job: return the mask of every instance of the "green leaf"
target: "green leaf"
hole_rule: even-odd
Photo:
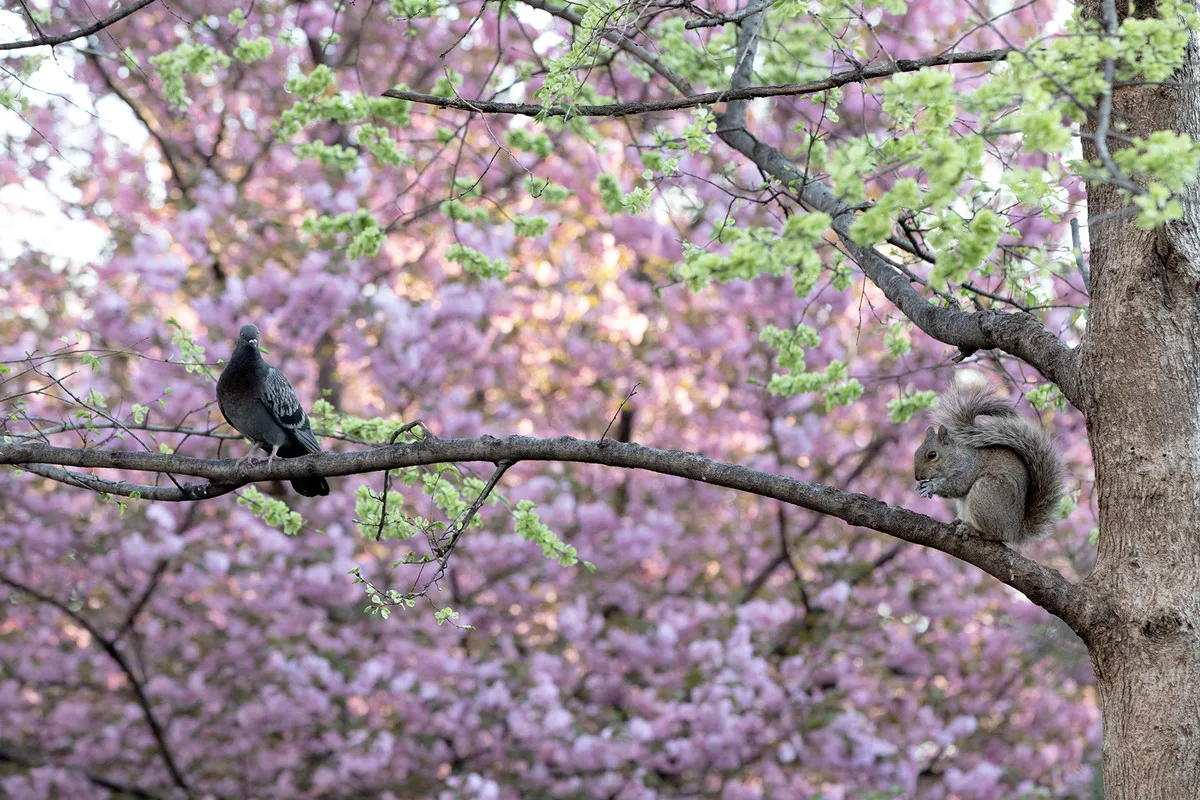
[[[246,487],[240,491],[237,501],[238,505],[244,506],[255,516],[261,518],[263,522],[273,527],[280,528],[286,535],[295,535],[302,529],[304,521],[300,514],[289,509],[282,500],[267,497],[254,487]]]
[[[531,501],[523,500],[518,503],[514,511],[515,531],[522,539],[540,546],[546,558],[556,560],[562,566],[572,566],[578,563],[577,553],[574,547],[564,544],[540,519],[536,511],[537,505]]]
[[[234,58],[242,63],[248,64],[266,60],[274,53],[274,46],[267,37],[259,37],[254,39],[248,39],[238,38],[234,53]]]
[[[484,279],[503,279],[508,276],[510,269],[507,263],[498,259],[491,259],[474,249],[455,242],[447,247],[445,253],[447,260],[460,264],[466,272]]]
[[[932,391],[913,391],[909,390],[888,402],[886,406],[889,413],[889,419],[893,422],[899,424],[906,423],[919,413],[937,406],[938,399],[937,393]]]
[[[156,68],[163,85],[163,94],[170,108],[183,111],[193,101],[186,94],[185,79],[188,76],[210,74],[220,67],[228,66],[231,62],[230,57],[206,44],[181,44],[174,48],[150,58],[149,63]]]

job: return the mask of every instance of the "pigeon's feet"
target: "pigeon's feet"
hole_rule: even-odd
[[[248,464],[260,463],[265,460],[270,461],[270,456],[264,454],[257,446],[241,458],[237,460],[236,464],[239,469]]]

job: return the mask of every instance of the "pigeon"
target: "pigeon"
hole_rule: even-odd
[[[277,457],[290,458],[322,453],[321,447],[311,430],[310,422],[293,389],[283,374],[275,368],[266,364],[259,351],[259,330],[254,324],[246,324],[241,328],[235,348],[218,381],[216,391],[218,406],[226,421],[242,435],[270,454],[266,458],[269,464]],[[307,497],[324,496],[330,493],[329,485],[323,477],[292,479],[291,484],[298,493]],[[252,450],[239,464],[252,457],[257,450]]]

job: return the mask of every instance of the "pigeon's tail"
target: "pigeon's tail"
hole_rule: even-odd
[[[325,496],[330,494],[330,488],[325,478],[321,477],[316,478],[296,479],[291,481],[291,485],[300,495],[308,497]]]
[[[320,477],[292,479],[291,485],[300,495],[308,497],[325,496],[330,494],[330,488],[325,478]],[[309,449],[305,442],[290,442],[279,449],[278,456],[285,458],[292,458],[321,452],[319,446],[314,450]]]

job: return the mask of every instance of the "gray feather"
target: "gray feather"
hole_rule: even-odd
[[[310,453],[320,453],[320,447],[311,431],[310,423],[293,389],[283,374],[273,367],[268,367],[261,398],[263,403],[280,426],[285,429]]]

